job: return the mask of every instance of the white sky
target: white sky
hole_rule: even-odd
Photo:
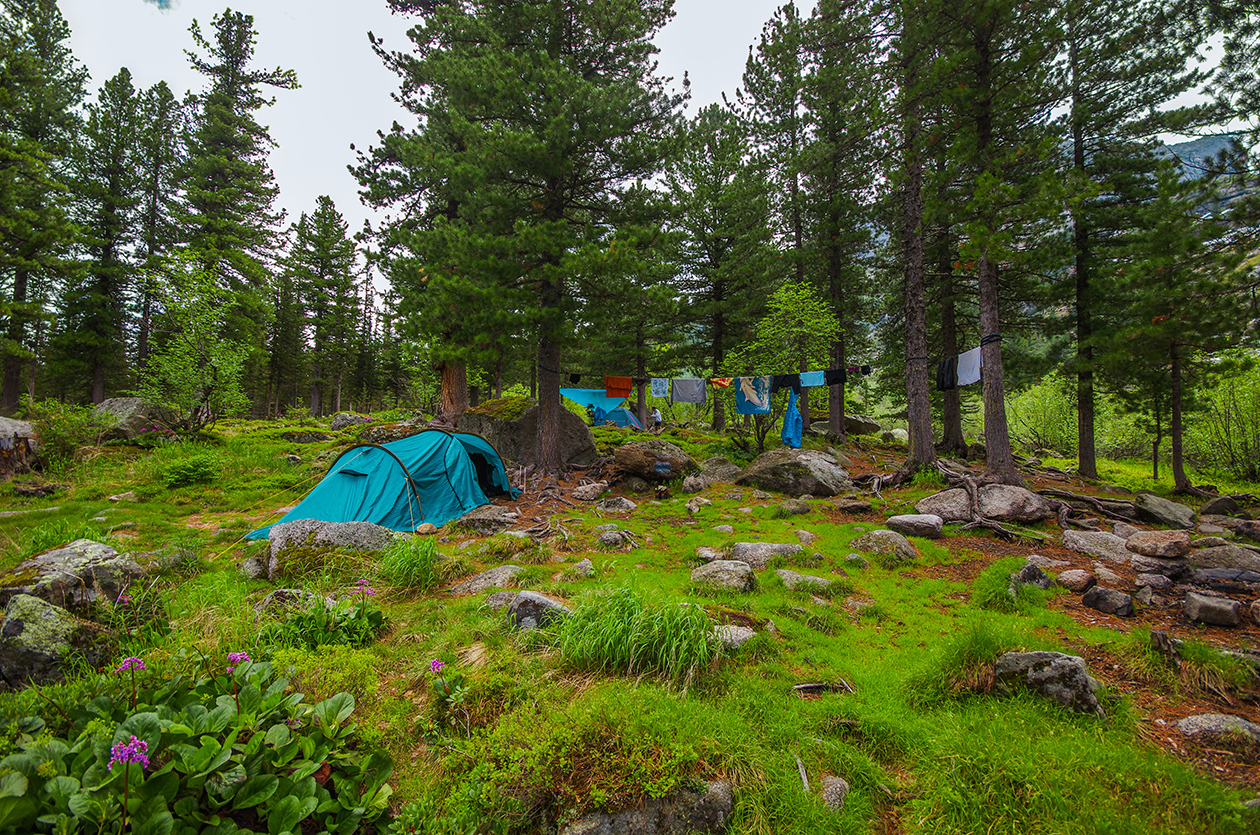
[[[256,36],[255,68],[293,68],[302,86],[297,90],[276,92],[276,104],[257,116],[278,144],[269,158],[280,190],[279,203],[292,223],[302,211],[313,212],[318,195],[330,195],[355,232],[371,214],[358,200],[356,183],[345,167],[354,161],[351,142],[363,149],[374,143],[377,130],[387,130],[395,119],[407,125],[407,114],[389,97],[399,84],[371,50],[366,33],[372,30],[390,49],[405,49],[408,20],[390,14],[385,0],[137,0],[60,0],[59,6],[70,27],[72,52],[91,71],[89,90],[93,93],[124,65],[131,71],[137,89],[165,80],[177,96],[204,88],[204,78],[191,69],[183,51],[194,48],[188,28],[195,17],[208,39],[213,41],[212,17],[228,8],[254,16]],[[785,0],[675,0],[676,16],[659,35],[661,73],[680,85],[685,70],[693,83],[689,114],[738,87],[750,45],[757,40],[764,23]],[[813,9],[814,0],[797,3],[805,10]]]

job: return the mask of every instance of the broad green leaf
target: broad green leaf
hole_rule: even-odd
[[[268,832],[272,835],[280,835],[294,831],[301,821],[316,809],[317,804],[314,798],[300,799],[291,795],[282,798],[270,808],[267,818]]]
[[[354,711],[355,703],[354,699],[351,694],[343,692],[335,695],[316,705],[314,709],[316,714],[326,731],[330,731],[337,726]]]
[[[170,835],[174,827],[174,819],[170,811],[163,811],[137,823],[133,821],[131,832],[135,835]]]
[[[24,796],[28,788],[29,782],[25,775],[16,771],[12,771],[0,775],[0,798],[19,797]]]
[[[280,783],[279,778],[274,775],[255,775],[244,782],[237,791],[234,800],[234,808],[244,808],[262,803],[275,795]]]
[[[278,747],[283,745],[288,742],[291,735],[291,732],[287,724],[279,723],[270,727],[267,731],[265,737],[266,744]]]
[[[13,828],[21,831],[27,828],[19,825],[34,818],[39,807],[35,800],[30,798],[9,796],[0,798],[0,829]]]

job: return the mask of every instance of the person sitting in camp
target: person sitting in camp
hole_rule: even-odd
[[[661,411],[658,407],[654,407],[651,413],[651,417],[653,424],[653,431],[658,432],[663,428],[663,419]]]

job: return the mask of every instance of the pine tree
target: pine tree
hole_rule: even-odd
[[[191,65],[208,79],[208,88],[195,100],[198,107],[189,141],[188,154],[181,179],[186,201],[177,213],[189,250],[232,299],[226,313],[232,335],[255,355],[252,364],[259,364],[266,320],[267,284],[277,245],[276,228],[282,217],[272,209],[278,191],[266,158],[273,143],[266,129],[255,120],[255,113],[275,102],[262,92],[267,88],[286,90],[299,86],[294,71],[251,69],[255,40],[253,16],[227,10],[212,19],[213,39],[206,38],[196,20],[189,29],[198,51],[186,51]],[[263,379],[263,374],[250,374],[251,379]]]
[[[88,395],[94,404],[105,400],[107,378],[115,388],[124,381],[126,368],[124,329],[128,299],[134,289],[136,268],[132,254],[137,235],[137,209],[141,195],[135,157],[140,112],[139,101],[128,70],[124,68],[101,87],[96,101],[88,106],[86,119],[72,157],[73,187],[76,193],[75,217],[84,233],[81,244],[86,256],[83,268],[63,294],[59,333],[51,345],[58,373],[78,396]]]
[[[43,302],[54,279],[72,270],[67,249],[77,232],[67,217],[69,192],[65,184],[67,160],[78,125],[75,109],[82,100],[87,71],[76,63],[68,47],[69,30],[54,0],[4,0],[0,13],[0,56],[3,60],[3,82],[0,89],[0,272],[12,288],[1,310],[7,320],[3,340],[3,376],[0,380],[0,412],[13,414],[21,395],[23,362],[35,359],[27,324],[45,317]]]

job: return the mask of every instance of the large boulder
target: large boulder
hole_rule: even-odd
[[[179,416],[162,406],[134,397],[109,398],[96,406],[95,410],[97,415],[113,421],[113,427],[104,435],[108,439],[118,439],[133,440],[142,434],[172,429],[179,424]]]
[[[736,481],[743,469],[725,457],[714,457],[706,460],[700,464],[702,475],[712,482],[723,482],[730,483]]]
[[[931,539],[937,539],[941,537],[943,530],[943,522],[942,518],[933,514],[907,514],[893,516],[886,520],[885,524],[889,529],[907,536],[916,536]]]
[[[312,519],[302,519],[273,525],[268,533],[270,548],[267,577],[273,581],[289,572],[295,564],[303,571],[314,569],[320,560],[330,552],[339,550],[360,553],[370,553],[382,551],[399,535],[387,528],[364,521],[355,521],[335,523]]]
[[[1186,717],[1178,721],[1177,729],[1186,736],[1202,736],[1213,741],[1236,739],[1247,739],[1260,744],[1260,726],[1238,716],[1222,714],[1199,714]]]
[[[819,451],[781,447],[762,454],[747,467],[736,480],[736,484],[754,487],[793,496],[836,496],[853,488],[849,475],[831,455]]]
[[[1229,568],[1260,572],[1260,554],[1252,550],[1235,545],[1226,544],[1220,546],[1192,550],[1186,559],[1186,563],[1192,568]]]
[[[628,809],[612,812],[594,812],[560,829],[560,835],[718,835],[727,831],[728,823],[733,811],[733,796],[730,784],[723,781],[710,782],[702,791],[686,789],[676,791],[662,798],[649,797]]]
[[[1062,533],[1062,544],[1067,549],[1117,563],[1127,563],[1131,558],[1131,552],[1127,549],[1126,540],[1113,534],[1101,531],[1079,531],[1068,529]]]
[[[13,473],[27,473],[34,462],[38,449],[38,442],[33,424],[27,422],[4,417],[0,417],[0,474],[7,475]]]
[[[1217,496],[1209,500],[1202,505],[1199,511],[1200,515],[1214,515],[1233,516],[1240,510],[1240,506],[1232,496],[1224,495],[1226,496]]]
[[[141,566],[128,554],[121,554],[110,546],[85,539],[81,539],[31,557],[0,575],[0,606],[18,595],[31,595],[63,608],[80,610],[87,615],[98,601],[112,603],[144,572]]]
[[[502,587],[510,583],[523,567],[509,564],[494,567],[458,584],[450,589],[449,593],[453,595],[466,595],[479,593],[488,589]]]
[[[518,592],[507,607],[506,621],[508,626],[528,630],[545,626],[570,614],[571,610],[561,602],[532,591],[527,590]]]
[[[481,536],[491,536],[509,529],[520,519],[519,514],[507,508],[492,504],[479,506],[461,516],[456,524],[461,527],[466,528]]]
[[[333,431],[339,431],[348,427],[371,422],[372,418],[351,412],[338,412],[332,418],[330,426]]]
[[[405,421],[400,423],[373,423],[363,424],[363,428],[358,432],[357,437],[360,442],[364,443],[387,444],[420,433],[428,427],[422,422]]]
[[[1141,555],[1166,559],[1177,559],[1185,556],[1191,551],[1191,541],[1189,533],[1183,530],[1157,530],[1153,531],[1139,531],[1126,538],[1127,549]]]
[[[539,406],[523,398],[504,398],[487,402],[466,411],[459,417],[458,426],[460,431],[478,434],[490,442],[504,459],[525,465],[537,464],[537,442]],[[583,467],[594,463],[598,456],[590,429],[582,419],[567,409],[560,409],[559,438],[561,460],[568,465]]]
[[[1148,523],[1164,525],[1168,527],[1183,529],[1191,529],[1195,526],[1196,514],[1192,508],[1150,493],[1141,493],[1134,497],[1133,503],[1142,519]]]
[[[864,553],[879,555],[882,558],[876,561],[885,567],[914,563],[918,557],[918,552],[910,542],[901,534],[894,531],[881,529],[864,533],[850,543],[850,547]]]
[[[670,442],[658,439],[628,443],[617,448],[614,453],[614,459],[619,469],[624,473],[636,475],[649,481],[663,481],[698,470],[698,465],[685,451]]]
[[[743,592],[752,591],[756,586],[756,578],[747,562],[732,560],[715,560],[695,568],[690,575],[691,583],[710,588]]]
[[[874,417],[858,414],[846,414],[844,416],[845,430],[847,435],[868,435],[881,433],[884,429]]]
[[[17,689],[22,687],[62,681],[71,667],[85,662],[94,667],[104,663],[113,647],[104,628],[76,618],[64,609],[31,595],[19,594],[8,599],[0,632],[0,689]]]
[[[995,675],[999,686],[1007,689],[1023,688],[1048,698],[1056,704],[1073,711],[1105,717],[1096,695],[1098,684],[1088,673],[1083,658],[1060,653],[1039,651],[1035,652],[1007,652],[995,662]]]
[[[980,487],[978,491],[979,508],[982,515],[993,520],[1016,523],[1033,523],[1052,518],[1056,515],[1055,507],[1046,498],[1024,488],[1009,485],[991,484]],[[929,514],[939,516],[946,522],[972,522],[968,492],[962,488],[952,488],[922,499],[915,506],[919,514]]]
[[[1238,626],[1241,622],[1242,603],[1229,598],[1209,595],[1191,591],[1186,593],[1183,609],[1188,619],[1195,622],[1223,626]]]
[[[1114,589],[1110,589],[1095,585],[1086,591],[1082,597],[1082,604],[1091,609],[1120,617],[1132,617],[1134,613],[1133,601],[1131,595]]]
[[[730,559],[746,563],[755,570],[762,570],[768,567],[770,560],[777,556],[790,557],[799,556],[803,551],[802,545],[795,543],[780,544],[776,543],[746,542],[737,542],[732,546]]]

